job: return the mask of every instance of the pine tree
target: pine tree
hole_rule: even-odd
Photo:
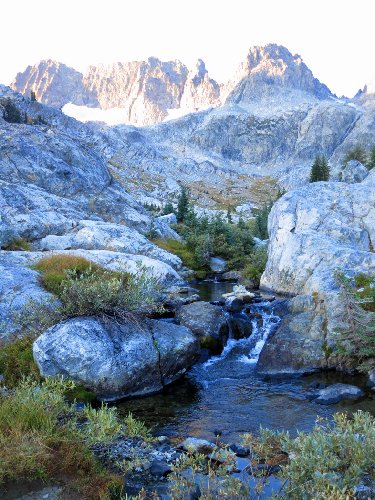
[[[349,161],[354,160],[358,161],[364,165],[368,164],[367,163],[367,154],[363,147],[359,145],[357,145],[346,153],[344,160],[344,166],[347,166],[346,165]]]
[[[30,96],[31,101],[35,101],[33,102],[37,101],[36,94],[34,90],[31,90],[30,95]]]
[[[174,213],[174,209],[172,204],[171,201],[168,201],[165,205],[163,209],[163,215],[168,215]]]
[[[184,220],[189,211],[189,207],[190,203],[189,198],[189,194],[187,188],[183,186],[181,189],[181,192],[178,198],[177,207],[177,211],[176,215],[177,219],[177,222],[180,223],[184,222]]]
[[[310,182],[328,181],[330,176],[330,171],[328,163],[325,157],[323,156],[316,156],[310,172]]]
[[[371,151],[369,156],[369,160],[366,166],[370,170],[374,168],[375,166],[375,147],[373,147]]]
[[[327,161],[325,157],[323,155],[321,158],[321,180],[324,181],[328,181],[330,177],[330,169]]]

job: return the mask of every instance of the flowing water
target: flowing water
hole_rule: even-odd
[[[251,313],[261,315],[262,321],[258,322],[247,317],[248,321],[253,321],[253,333],[249,338],[238,340],[230,339],[221,355],[197,365],[180,381],[166,388],[163,393],[148,397],[123,401],[118,405],[121,413],[126,414],[130,411],[136,416],[152,426],[157,434],[191,436],[212,439],[218,432],[222,433],[222,440],[227,442],[238,441],[241,434],[247,432],[257,432],[260,425],[276,430],[289,430],[293,436],[298,430],[307,431],[312,428],[317,416],[330,418],[337,411],[351,412],[361,409],[375,413],[375,395],[369,393],[367,398],[359,402],[347,402],[329,406],[318,405],[309,399],[317,383],[350,383],[364,387],[366,382],[359,377],[353,378],[332,373],[326,373],[301,377],[285,377],[281,379],[273,379],[261,377],[256,374],[256,364],[261,350],[268,336],[277,326],[280,320],[275,311],[277,303],[265,302],[251,305]],[[223,283],[204,283],[198,286],[202,300],[217,300],[222,294],[232,290],[233,284]]]

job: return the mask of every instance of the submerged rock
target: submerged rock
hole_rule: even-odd
[[[339,383],[330,386],[324,389],[321,389],[318,393],[318,397],[314,401],[319,404],[324,405],[328,405],[337,403],[344,400],[356,400],[361,398],[365,395],[363,391],[359,388],[353,385]]]
[[[33,347],[34,358],[43,376],[53,376],[62,375],[74,380],[96,394],[100,399],[108,401],[131,396],[138,396],[158,392],[166,385],[179,378],[199,357],[199,344],[195,336],[185,327],[160,321],[150,320],[141,324],[121,324],[111,321],[101,321],[95,318],[82,317],[72,319],[57,325],[48,330],[35,341]]]
[[[179,448],[191,453],[201,453],[206,455],[210,455],[217,447],[215,444],[206,440],[192,437],[189,437],[179,445]]]

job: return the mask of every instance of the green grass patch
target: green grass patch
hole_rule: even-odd
[[[15,238],[4,246],[3,249],[9,251],[30,251],[31,248],[30,243],[26,240],[22,238]]]
[[[48,291],[55,294],[62,302],[60,310],[61,317],[66,318],[77,316],[87,316],[110,317],[125,321],[134,317],[149,314],[159,309],[160,287],[158,279],[148,274],[147,270],[140,267],[135,275],[125,272],[115,271],[106,269],[84,258],[72,255],[58,254],[40,260],[33,268],[41,273],[41,283]]]
[[[65,398],[66,393],[75,389],[74,383],[57,379],[49,379],[39,383],[30,378],[23,380],[9,395],[0,397],[0,488],[5,487],[12,482],[21,482],[39,480],[62,483],[64,487],[64,498],[71,498],[98,499],[120,498],[123,484],[122,478],[103,468],[90,449],[91,444],[98,442],[110,443],[120,434],[138,436],[137,431],[146,433],[143,424],[136,422],[130,415],[123,423],[119,418],[115,408],[110,408],[103,404],[101,408],[95,409],[87,406],[84,412],[74,413],[70,404]]]
[[[33,338],[29,337],[25,337],[16,340],[0,348],[0,372],[4,377],[4,385],[9,388],[13,388],[26,376],[31,376],[36,380],[40,379],[39,371],[34,361],[32,350]]]
[[[57,254],[42,259],[32,267],[41,273],[41,282],[45,289],[54,294],[60,296],[62,292],[62,285],[66,278],[66,273],[70,271],[75,271],[78,276],[90,272],[97,272],[102,269],[97,265],[82,257],[71,255]]]
[[[189,246],[189,245],[184,242],[172,239],[163,240],[157,239],[152,242],[164,250],[165,250],[178,256],[182,261],[184,265],[190,269],[194,270],[197,278],[202,279],[204,278],[209,270],[208,266],[205,266],[199,263],[195,253]]]

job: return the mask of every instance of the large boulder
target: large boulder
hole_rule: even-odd
[[[258,373],[265,375],[275,375],[291,373],[308,373],[316,371],[326,366],[326,358],[323,346],[325,341],[322,329],[322,316],[316,313],[316,305],[313,299],[310,295],[296,296],[288,302],[286,312],[279,327],[274,334],[268,338],[260,354],[257,366]]]
[[[340,181],[348,183],[357,183],[361,182],[368,176],[369,172],[367,168],[360,162],[356,160],[350,160],[346,165],[342,171],[340,177]]]
[[[198,301],[193,303],[181,306],[176,312],[176,320],[182,325],[190,329],[201,341],[202,346],[212,348],[215,350],[224,346],[228,337],[228,328],[227,319],[221,307],[202,301]]]
[[[25,330],[31,327],[33,323],[38,321],[38,314],[50,314],[51,310],[58,305],[57,299],[41,287],[38,280],[39,276],[37,272],[29,268],[16,265],[1,258],[0,265],[0,343],[11,340],[21,330]]]
[[[144,236],[135,230],[124,225],[107,223],[107,222],[87,220],[81,220],[74,229],[62,235],[48,235],[35,244],[35,247],[43,251],[50,250],[66,250],[75,249],[98,250],[106,250],[131,254],[141,254],[166,263],[177,269],[181,268],[182,264],[180,258],[164,250],[153,244]]]
[[[336,277],[336,271],[340,270],[350,276],[360,273],[375,275],[375,255],[373,251],[375,244],[375,172],[371,172],[363,182],[350,185],[332,182],[316,182],[286,194],[272,208],[268,221],[270,237],[267,265],[261,279],[261,288],[284,294],[310,296],[311,308],[296,319],[287,316],[276,334],[269,342],[273,344],[273,356],[280,365],[284,356],[278,357],[281,352],[287,353],[287,346],[290,346],[289,362],[300,370],[317,368],[326,361],[331,366],[337,362],[328,356],[334,348],[338,331],[348,330],[347,312]],[[306,342],[315,354],[312,360],[310,355],[306,356],[305,362],[300,350]],[[265,350],[263,358],[272,352]],[[321,346],[321,354],[319,355],[319,342]]]
[[[91,390],[101,399],[106,401],[119,399],[125,397],[146,395],[160,391],[164,386],[179,378],[199,357],[199,343],[191,331],[182,326],[160,321],[150,320],[141,324],[122,324],[111,321],[102,321],[96,318],[82,317],[72,319],[57,325],[48,330],[34,342],[33,350],[34,358],[43,376],[56,376],[61,375],[71,379]]]

